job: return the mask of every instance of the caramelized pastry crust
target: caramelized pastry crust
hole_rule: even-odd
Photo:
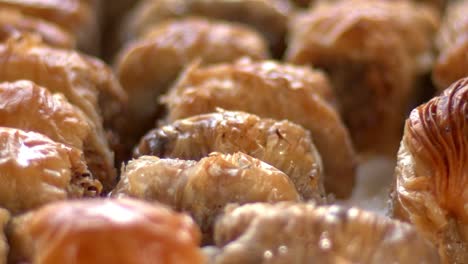
[[[164,158],[177,158],[191,160],[199,160],[212,152],[228,153],[234,153],[239,151],[265,162],[282,171],[289,176],[304,199],[314,199],[320,202],[324,195],[322,166],[321,159],[313,144],[309,133],[301,127],[288,121],[277,121],[270,119],[262,119],[255,115],[239,112],[222,111],[220,112],[201,115],[179,120],[169,125],[151,131],[141,140],[134,153],[135,157],[146,155],[152,155]]]
[[[0,83],[0,126],[17,128],[27,131],[32,131],[40,133],[55,141],[83,151],[84,157],[90,170],[94,176],[104,180],[103,175],[112,175],[114,168],[113,155],[103,135],[98,133],[95,125],[80,109],[72,105],[60,94],[52,95],[48,90],[29,81],[19,81],[11,83]]]
[[[31,80],[39,85],[46,87],[53,92],[63,93],[69,101],[78,106],[98,125],[102,122],[96,109],[100,109],[104,122],[112,124],[112,120],[121,114],[123,105],[125,104],[128,97],[113,74],[111,69],[99,60],[82,54],[76,51],[52,48],[32,36],[25,36],[17,39],[11,39],[6,43],[0,45],[0,79],[4,81],[13,81],[23,79]]]
[[[33,209],[39,206],[53,201],[85,196],[95,196],[99,194],[102,188],[100,183],[92,177],[86,166],[80,150],[57,143],[42,135],[34,132],[27,132],[11,128],[0,127],[0,181],[0,206],[7,209],[14,214]]]
[[[162,263],[204,263],[198,245],[200,241],[200,233],[196,226],[188,216],[176,213],[162,205],[156,204],[150,205],[139,201],[126,199],[117,200],[103,199],[61,202],[50,204],[30,213],[14,218],[10,226],[10,239],[13,251],[10,255],[10,262],[15,263],[22,262],[44,264],[81,263],[93,264],[104,263],[139,264]]]
[[[432,65],[432,56],[431,52],[432,36],[438,27],[438,15],[433,9],[426,6],[404,1],[382,1],[351,0],[328,3],[320,3],[306,13],[298,15],[291,24],[291,33],[286,59],[297,64],[309,64],[326,70],[330,75],[336,91],[343,118],[351,133],[354,142],[359,151],[365,154],[381,154],[394,156],[397,151],[405,116],[418,79],[424,74],[428,73]]]
[[[440,30],[436,40],[437,47],[439,51],[439,55],[433,69],[433,79],[439,90],[443,90],[450,86],[454,82],[461,78],[468,76],[468,15],[468,1],[462,0],[449,4]]]
[[[99,41],[99,34],[97,20],[97,14],[93,12],[93,9],[89,1],[73,0],[30,0],[26,1],[22,0],[0,0],[0,9],[8,8],[17,10],[24,14],[46,20],[56,24],[76,36],[79,48],[86,52],[97,53]]]
[[[218,107],[229,110],[239,110],[278,120],[286,119],[301,125],[310,131],[314,142],[323,159],[325,174],[325,188],[340,198],[349,196],[353,188],[356,162],[354,150],[347,130],[333,106],[334,102],[334,97],[328,80],[322,72],[303,67],[281,64],[271,61],[254,62],[248,59],[242,59],[233,64],[222,64],[205,67],[193,65],[185,72],[163,100],[168,108],[168,119],[172,121],[193,115],[212,112]]]
[[[468,259],[468,212],[466,208],[468,201],[468,77],[458,81],[444,91],[442,95],[433,99],[413,110],[406,123],[405,131],[398,155],[398,162],[396,170],[396,182],[393,197],[394,216],[411,222],[435,244],[448,263],[462,263]]]
[[[192,0],[147,0],[140,1],[127,17],[122,30],[120,41],[124,43],[140,35],[153,25],[161,22],[170,18],[184,17],[192,15],[243,23],[253,27],[259,32],[263,33],[268,41],[273,52],[277,55],[281,54],[285,46],[284,40],[287,29],[287,25],[290,14],[292,11],[292,7],[288,0]]]
[[[141,38],[131,43],[120,53],[117,65],[117,71],[118,77],[123,87],[129,93],[129,119],[136,125],[127,127],[129,131],[126,131],[127,136],[131,137],[129,145],[134,145],[139,137],[152,128],[161,109],[157,101],[158,96],[165,92],[174,81],[185,66],[195,59],[199,59],[206,64],[233,61],[243,56],[247,56],[256,59],[264,59],[268,57],[267,47],[261,36],[253,30],[241,25],[216,21],[210,21],[199,18],[188,18],[179,20],[171,20],[154,26]]]
[[[294,185],[287,175],[275,168],[263,162],[245,154],[238,152],[233,154],[227,154],[213,153],[197,162],[173,159],[161,159],[151,156],[144,156],[130,162],[123,170],[120,181],[113,193],[114,197],[131,196],[151,201],[158,201],[169,205],[176,210],[189,212],[201,228],[204,235],[204,241],[212,240],[212,228],[215,218],[221,213],[224,206],[230,203],[242,204],[256,202],[300,201],[300,197],[296,190]]]
[[[6,8],[0,8],[0,41],[5,42],[8,38],[20,35],[24,33],[33,33],[39,35],[46,44],[57,47],[64,48],[75,48],[75,38],[68,32],[56,25],[45,20],[22,14],[22,13],[14,9]]]
[[[127,98],[125,93],[109,68],[102,62],[96,59],[85,56],[75,51],[52,48],[29,36],[18,39],[11,39],[6,43],[0,45],[0,80],[7,81],[13,81],[26,79],[46,88],[54,93],[62,93],[73,104],[81,109],[95,124],[98,133],[102,137],[106,136],[101,124],[104,120],[104,126],[110,130],[120,126],[121,115],[124,111]],[[114,171],[109,170],[106,175],[97,175],[102,181],[107,190],[114,181],[116,176]]]
[[[317,207],[312,204],[304,204],[283,202],[272,205],[258,203],[241,206],[233,205],[227,207],[224,214],[215,225],[215,237],[216,245],[221,248],[219,254],[214,257],[213,263],[219,264],[236,263],[331,263],[380,263],[384,264],[397,263],[439,263],[437,251],[420,236],[410,225],[389,219],[355,208],[346,209],[338,206],[331,206]]]

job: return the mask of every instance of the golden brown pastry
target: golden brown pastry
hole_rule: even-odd
[[[10,83],[6,82],[0,84],[0,126],[17,128],[27,131],[32,131],[40,133],[59,143],[82,150],[87,164],[92,174],[97,178],[107,184],[112,186],[115,180],[108,177],[115,175],[113,155],[103,134],[98,132],[96,126],[80,109],[72,105],[60,94],[53,95],[45,88],[36,85],[29,81],[18,81]]]
[[[24,14],[46,20],[50,22],[54,23],[76,36],[78,48],[86,52],[96,54],[99,48],[99,30],[96,14],[93,10],[93,7],[89,1],[73,0],[0,0],[0,9],[8,8],[17,10]]]
[[[277,121],[270,119],[263,119],[251,114],[240,112],[221,111],[219,112],[201,115],[179,120],[169,125],[148,132],[135,149],[134,156],[152,155],[164,158],[176,158],[190,160],[199,160],[212,152],[231,154],[239,151],[265,162],[282,171],[289,176],[304,199],[314,199],[320,202],[324,195],[322,173],[322,164],[321,159],[312,142],[309,132],[299,126],[288,121]]]
[[[5,234],[5,229],[10,217],[9,213],[6,209],[0,208],[0,264],[5,264],[7,263],[7,259],[9,248],[8,242],[6,237]]]
[[[292,7],[288,0],[238,0],[234,1],[230,0],[146,0],[139,2],[127,17],[122,27],[120,41],[123,43],[135,38],[143,33],[150,27],[167,19],[194,15],[243,23],[253,27],[259,32],[265,35],[274,54],[280,56],[285,46],[284,40],[287,29],[287,25],[290,13],[292,12]]]
[[[438,247],[440,253],[448,263],[465,263],[468,259],[468,213],[467,209],[468,199],[468,78],[464,78],[453,84],[439,96],[413,110],[407,121],[401,146],[398,155],[398,163],[396,169],[396,182],[393,194],[393,215],[401,219],[412,222],[430,240]]]
[[[0,8],[0,41],[3,42],[12,37],[25,33],[34,33],[40,36],[46,44],[62,48],[75,48],[75,38],[68,32],[54,24],[41,19],[25,15],[14,9],[4,8]]]
[[[217,222],[215,228],[215,242],[218,247],[222,247],[218,255],[214,257],[213,263],[219,264],[236,263],[252,264],[257,263],[322,263],[326,264],[345,263],[380,263],[384,264],[397,263],[403,264],[424,263],[440,263],[436,250],[419,235],[410,225],[386,218],[355,208],[346,209],[338,206],[329,206],[317,207],[312,204],[306,204],[282,202],[273,205],[260,203],[241,206],[233,205],[226,207],[225,214]]]
[[[296,190],[294,185],[287,175],[275,168],[261,161],[241,152],[231,154],[213,153],[197,162],[193,161],[173,159],[161,159],[151,156],[144,156],[132,161],[123,169],[120,181],[113,193],[113,196],[121,197],[130,196],[152,201],[157,201],[166,204],[179,211],[189,212],[201,228],[205,241],[212,241],[212,230],[215,218],[221,213],[224,206],[231,202],[241,204],[257,202],[300,201],[300,197]]]
[[[247,59],[242,59],[233,64],[223,64],[206,67],[192,66],[181,76],[164,100],[168,108],[168,119],[172,121],[197,114],[212,112],[218,107],[229,110],[239,110],[278,120],[286,119],[301,125],[310,131],[314,143],[323,159],[325,174],[325,188],[342,198],[350,195],[354,182],[356,160],[355,155],[348,132],[336,111],[330,103],[334,103],[334,97],[327,78],[323,73],[303,67],[281,64],[271,61],[253,62]]]
[[[0,127],[0,172],[0,206],[7,209],[14,214],[33,209],[39,206],[52,201],[85,196],[95,196],[99,194],[102,187],[99,181],[95,180],[88,170],[80,150],[63,145],[35,132],[27,132],[12,128]]]
[[[95,124],[99,133],[103,133],[102,124],[104,120],[104,126],[110,130],[122,126],[121,121],[127,100],[127,96],[110,69],[104,63],[97,59],[89,57],[75,51],[51,48],[32,36],[25,36],[18,39],[11,39],[6,43],[0,45],[0,81],[30,80],[41,86],[45,87],[54,93],[62,93],[73,104],[79,107]],[[112,180],[116,175],[109,175]]]
[[[397,151],[406,112],[415,88],[416,81],[424,74],[428,73],[432,64],[431,50],[432,36],[438,25],[438,15],[432,8],[405,1],[384,1],[350,0],[330,3],[320,3],[306,13],[298,15],[291,24],[290,40],[286,56],[287,61],[298,64],[309,64],[327,71],[330,75],[336,91],[343,118],[349,129],[357,149],[365,154],[384,154],[393,156]]]
[[[135,148],[134,156],[152,155],[164,158],[175,158],[191,160],[198,160],[213,152],[217,152],[229,154],[239,151],[265,162],[282,171],[289,176],[304,199],[313,199],[320,201],[324,196],[322,173],[322,161],[311,139],[309,132],[297,125],[288,121],[277,121],[270,119],[263,119],[258,116],[241,112],[219,111],[219,112],[201,115],[179,120],[169,125],[150,131],[141,139],[140,144]]]
[[[0,80],[5,81],[12,81],[20,79],[28,79],[55,92],[61,92],[74,104],[78,106],[96,123],[100,123],[101,119],[95,109],[100,108],[105,123],[109,123],[122,112],[121,107],[125,104],[127,95],[120,85],[109,67],[99,60],[74,51],[54,48],[49,47],[33,36],[24,36],[16,39],[11,39],[6,43],[0,45]]]
[[[449,4],[440,30],[436,40],[437,47],[440,53],[434,66],[432,77],[439,90],[443,90],[459,79],[468,76],[468,15],[468,1],[463,0],[462,0]]]
[[[123,87],[129,93],[129,118],[135,126],[127,126],[126,136],[130,137],[128,144],[133,146],[144,133],[153,127],[161,108],[157,102],[158,96],[165,92],[185,66],[195,59],[201,59],[205,64],[232,61],[246,55],[255,59],[264,59],[269,56],[265,42],[259,34],[245,26],[222,22],[209,21],[201,18],[188,18],[179,20],[173,20],[153,26],[145,36],[131,43],[120,53],[117,65],[117,71],[118,77]]]
[[[104,199],[69,201],[50,204],[30,213],[14,218],[9,228],[10,240],[12,251],[10,255],[10,262],[15,263],[21,262],[43,264],[81,263],[93,264],[104,263],[135,264],[166,263],[168,264],[183,263],[197,264],[203,263],[203,257],[199,250],[200,234],[196,226],[188,216],[176,213],[166,207],[159,204],[150,205],[140,201],[125,199],[118,200]]]

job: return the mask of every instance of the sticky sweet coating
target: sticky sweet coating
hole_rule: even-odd
[[[324,197],[323,178],[323,168],[320,156],[311,140],[309,132],[297,125],[288,121],[276,121],[272,119],[263,119],[251,114],[241,112],[222,111],[214,113],[201,115],[179,120],[169,125],[148,132],[135,149],[133,156],[152,155],[164,158],[175,158],[193,160],[199,160],[212,152],[218,152],[228,154],[238,152],[242,152],[266,163],[282,171],[291,178],[301,196],[306,200],[313,199],[318,202],[322,202]]]
[[[168,109],[168,120],[172,121],[191,116],[215,111],[218,107],[228,110],[249,112],[262,117],[280,120],[287,119],[302,126],[310,131],[312,139],[323,160],[325,189],[340,198],[346,198],[351,194],[355,178],[356,156],[348,130],[340,118],[335,106],[335,97],[326,75],[322,72],[303,67],[269,61],[256,62],[249,59],[242,59],[232,64],[221,64],[205,67],[195,64],[185,71],[178,81],[163,99]]]
[[[190,17],[177,20],[170,20],[150,27],[144,35],[128,44],[118,55],[116,69],[119,80],[129,96],[129,110],[127,120],[136,125],[126,126],[122,133],[127,145],[133,147],[144,133],[151,129],[162,112],[162,108],[158,102],[158,97],[169,89],[170,85],[175,81],[184,68],[194,60],[198,60],[204,64],[209,64],[223,62],[230,62],[244,56],[250,57],[254,59],[267,59],[269,55],[266,42],[260,34],[246,26],[220,21],[212,21],[198,17]]]
[[[349,129],[355,145],[360,153],[368,155],[385,155],[393,158],[397,152],[406,114],[416,90],[418,82],[423,75],[430,73],[433,64],[432,41],[439,24],[439,15],[434,9],[422,4],[417,4],[410,1],[379,1],[351,0],[349,1],[329,1],[320,2],[308,11],[298,14],[290,24],[290,33],[288,49],[285,56],[287,61],[297,64],[308,64],[326,71],[329,75],[336,93],[344,122]]]
[[[286,174],[267,164],[238,151],[233,154],[227,154],[213,153],[197,162],[177,159],[161,159],[151,156],[143,156],[130,162],[123,170],[120,182],[112,193],[112,196],[121,197],[129,196],[164,203],[179,211],[189,212],[200,227],[204,236],[204,241],[212,241],[212,230],[214,221],[219,215],[226,204],[233,203],[242,204],[256,202],[300,201],[301,199],[293,183]]]
[[[18,251],[17,259],[38,264],[79,263],[120,263],[125,264],[168,263],[203,263],[203,257],[199,249],[200,237],[200,232],[189,216],[176,213],[163,205],[154,203],[150,204],[130,199],[113,200],[109,199],[95,199],[55,203],[44,207],[27,215],[21,216],[16,219],[11,238],[14,245],[21,246],[22,251]]]
[[[398,156],[398,161],[395,173],[395,187],[392,194],[393,202],[393,216],[411,222],[437,246],[441,255],[448,261],[454,263],[468,259],[468,237],[466,204],[468,200],[468,193],[467,189],[468,177],[468,79],[464,78],[456,82],[443,92],[443,94],[414,109],[407,121],[404,135]]]
[[[98,196],[102,188],[101,184],[92,178],[79,149],[69,147],[54,141],[40,134],[33,132],[27,132],[17,129],[0,127],[0,183],[0,206],[9,210],[12,214],[16,214],[31,210],[50,202],[70,198],[77,198],[85,196]]]
[[[231,263],[309,263],[313,262],[328,263],[429,263],[439,263],[437,251],[408,224],[392,220],[355,208],[348,209],[337,206],[316,206],[312,204],[283,202],[272,205],[258,203],[241,206],[235,205],[226,208],[225,213],[218,221],[215,228],[215,241],[220,250],[214,257],[214,263],[224,264]]]

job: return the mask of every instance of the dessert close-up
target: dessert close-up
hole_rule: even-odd
[[[0,264],[311,264],[468,264],[468,0],[0,0]]]

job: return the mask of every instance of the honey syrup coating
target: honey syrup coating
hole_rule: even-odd
[[[454,82],[461,78],[468,76],[468,47],[468,19],[467,15],[468,9],[468,1],[462,0],[449,4],[436,40],[437,47],[439,51],[439,55],[434,66],[432,74],[433,79],[440,91],[447,88]]]
[[[185,263],[199,264],[204,262],[198,246],[200,242],[200,232],[189,216],[176,213],[161,204],[150,204],[130,199],[91,199],[53,203],[24,215],[14,218],[9,226],[9,237],[12,249],[9,260],[13,263],[21,262],[42,264],[81,263],[95,264],[102,263],[139,264],[162,263],[166,264]]]
[[[353,263],[409,263],[439,263],[437,251],[408,224],[393,220],[356,208],[347,209],[336,205],[318,207],[312,204],[283,202],[275,204],[267,204],[257,203],[240,206],[236,205],[227,206],[224,214],[217,222],[215,228],[215,242],[220,249],[218,253],[214,255],[212,263],[220,264],[235,263]]]
[[[178,120],[171,124],[149,131],[141,140],[134,152],[134,157],[139,157],[145,155],[152,155],[164,158],[176,158],[188,160],[199,160],[212,152],[231,154],[237,152],[241,152],[260,160],[280,170],[290,177],[298,191],[305,200],[312,199],[322,202],[324,195],[322,165],[320,156],[313,143],[309,132],[297,125],[288,121],[276,121],[272,119],[261,118],[255,115],[242,112],[221,111]]]
[[[126,46],[119,55],[116,66],[119,80],[129,96],[129,118],[135,125],[126,127],[128,131],[123,132],[129,137],[129,145],[133,146],[144,133],[153,127],[154,123],[161,111],[157,98],[168,89],[186,65],[196,58],[207,64],[233,61],[243,56],[247,56],[257,59],[264,59],[269,57],[266,44],[261,35],[247,27],[236,24],[191,17],[178,20],[171,20],[151,27],[145,35]]]
[[[73,105],[77,106],[93,121],[100,136],[105,136],[102,123],[111,132],[119,127],[122,114],[125,110],[127,96],[110,69],[102,62],[97,59],[92,58],[75,51],[49,47],[33,36],[25,36],[20,38],[11,39],[7,42],[0,45],[0,81],[30,80],[41,86],[45,87],[54,93],[62,93]],[[116,176],[113,167],[108,167],[106,174],[98,175],[107,190],[113,185]]]
[[[7,209],[13,214],[24,212],[53,201],[86,196],[97,196],[100,192],[102,187],[99,181],[95,180],[88,170],[81,151],[53,141],[41,134],[10,128],[0,127],[0,171],[0,206]]]
[[[230,154],[213,153],[197,162],[193,161],[172,159],[162,159],[152,156],[143,156],[135,160],[130,161],[123,170],[120,181],[113,193],[117,197],[131,196],[151,201],[157,201],[168,205],[176,210],[190,213],[200,227],[204,236],[204,241],[212,241],[212,230],[215,218],[221,213],[224,206],[230,203],[242,204],[256,202],[263,202],[272,203],[282,201],[300,201],[301,199],[293,183],[286,174],[263,162],[241,152]]]
[[[407,109],[416,90],[416,84],[423,75],[429,73],[433,60],[431,50],[432,38],[438,26],[438,14],[433,8],[405,1],[381,1],[349,0],[351,1],[320,2],[308,11],[297,15],[290,25],[290,39],[288,49],[285,56],[287,61],[298,64],[310,64],[329,73],[337,95],[343,119],[349,129],[357,149],[364,154],[381,154],[393,157],[397,151]]]
[[[129,14],[124,21],[121,32],[120,42],[124,43],[139,36],[154,24],[160,23],[168,19],[190,16],[202,16],[213,19],[219,19],[246,24],[263,34],[268,41],[271,50],[275,55],[280,56],[285,48],[284,40],[287,30],[287,24],[293,8],[288,0],[190,0],[145,0],[138,3]]]
[[[352,191],[355,175],[356,157],[349,134],[334,107],[335,98],[327,78],[322,72],[303,67],[269,61],[254,62],[248,59],[242,59],[232,64],[221,64],[203,67],[197,65],[193,65],[187,69],[163,100],[168,109],[168,120],[171,121],[199,114],[212,112],[218,107],[229,110],[237,110],[249,112],[260,116],[279,120],[286,119],[299,124],[310,131],[314,142],[323,160],[325,188],[340,198],[348,197]]]
[[[8,242],[5,233],[5,229],[10,217],[9,211],[0,207],[0,264],[7,264],[7,260],[9,248]]]
[[[27,131],[32,131],[40,133],[59,143],[76,148],[82,151],[87,164],[92,174],[98,176],[105,175],[114,170],[113,154],[109,147],[105,137],[97,131],[97,129],[93,122],[77,107],[72,105],[60,94],[53,95],[46,88],[38,86],[29,81],[17,81],[15,82],[6,82],[0,83],[0,126],[17,128]]]
[[[468,261],[468,214],[466,207],[468,199],[468,77],[454,83],[439,96],[413,110],[406,123],[404,135],[398,155],[398,161],[395,173],[396,181],[392,196],[393,200],[393,216],[411,222],[430,240],[438,247],[440,253],[448,263],[462,263]]]
[[[21,0],[0,0],[0,9],[8,8],[17,10],[26,15],[46,20],[59,26],[77,38],[77,47],[88,53],[97,54],[99,47],[99,33],[97,19],[97,15],[93,10],[94,8],[89,1],[73,0],[31,0],[27,1]]]
[[[8,8],[0,8],[0,41],[3,42],[12,37],[26,33],[34,33],[40,36],[46,44],[61,48],[75,48],[75,37],[60,27],[54,24],[42,19],[22,14],[22,13],[14,9]]]

